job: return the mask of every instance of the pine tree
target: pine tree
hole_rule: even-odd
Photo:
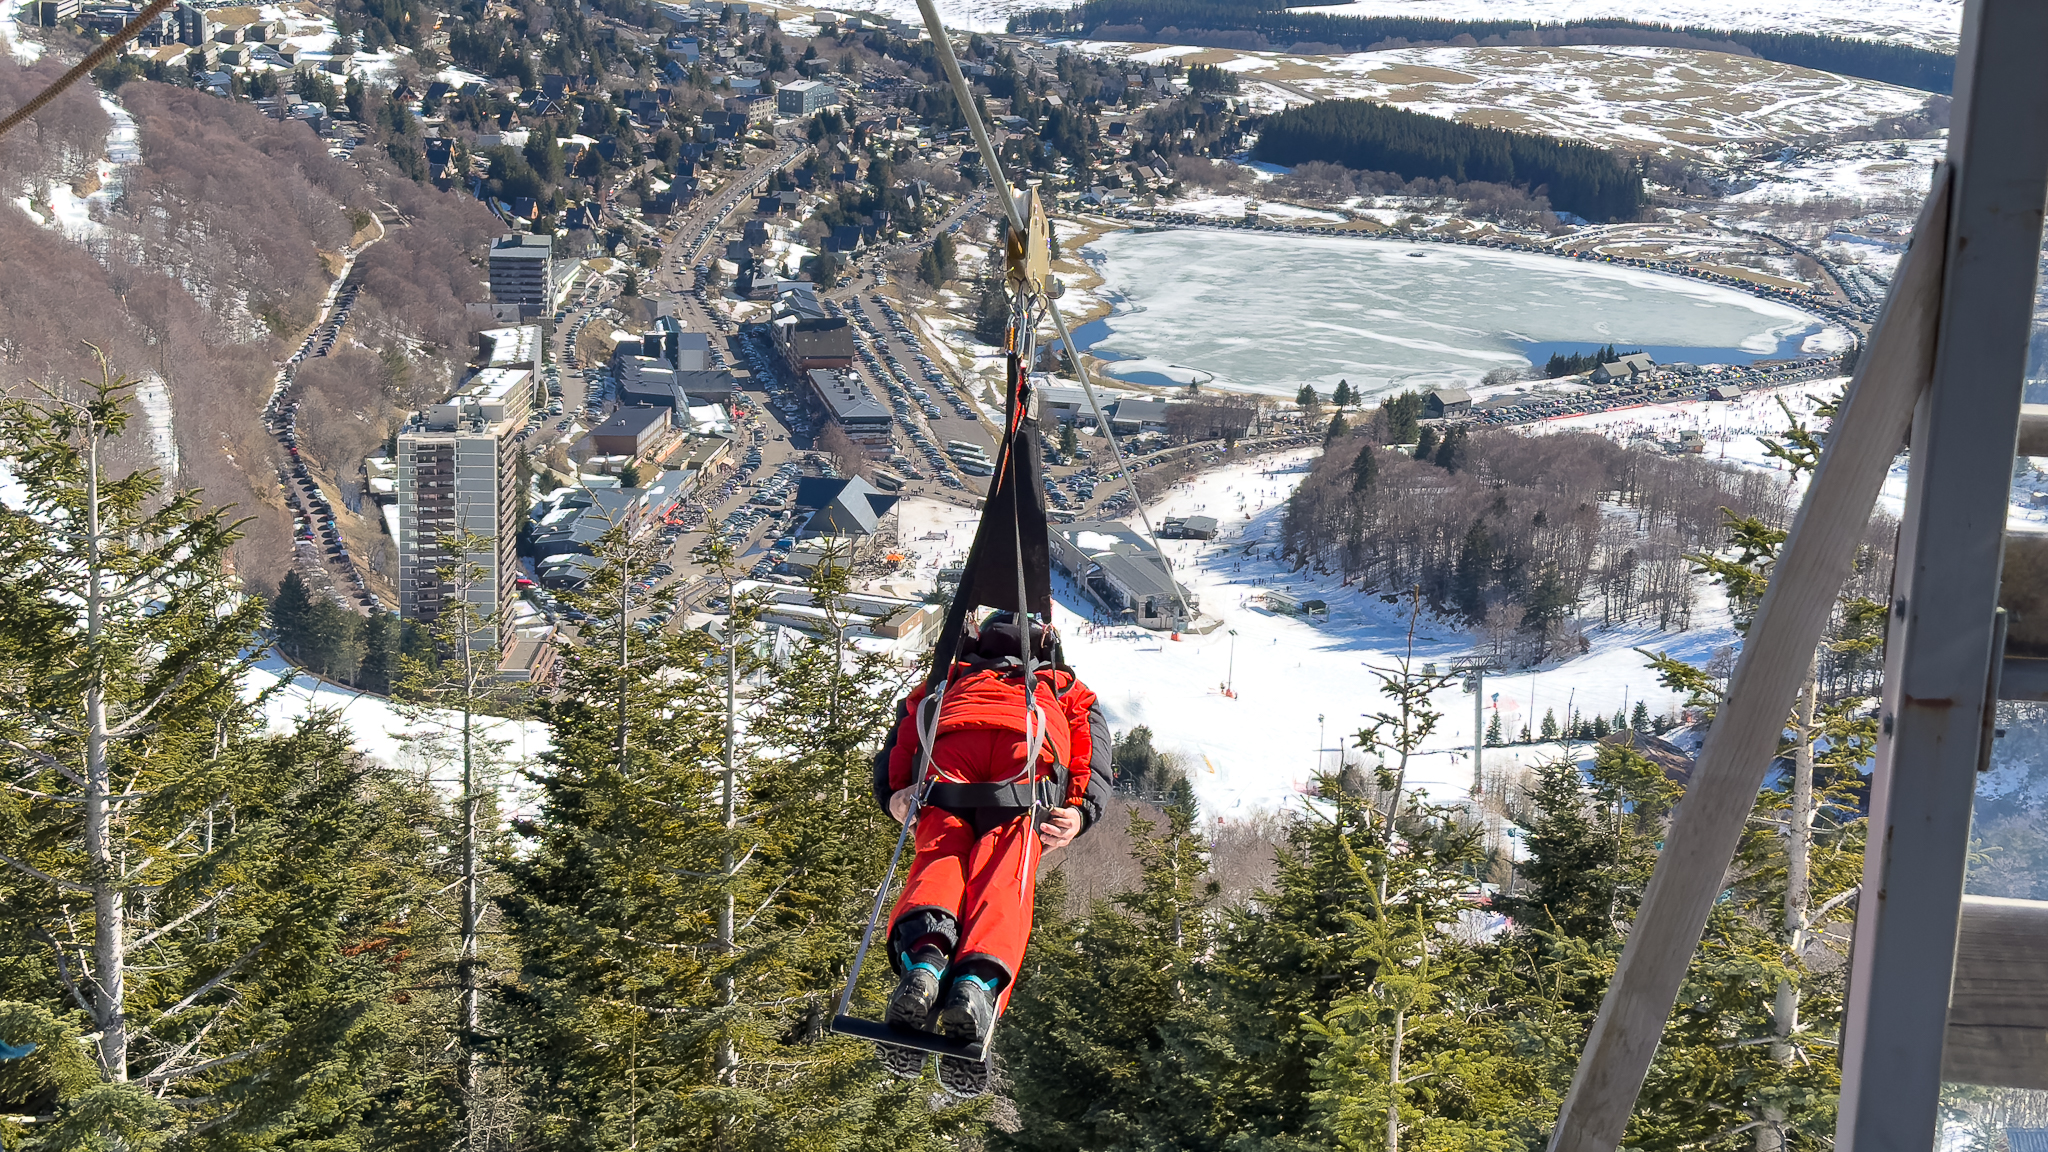
[[[1062,455],[1070,461],[1076,458],[1079,446],[1077,434],[1073,425],[1069,423],[1061,425],[1059,440],[1059,448]]]
[[[1098,904],[1081,920],[1068,920],[1060,910],[1066,879],[1061,871],[1041,874],[1030,959],[1009,1009],[1002,1048],[1021,1127],[998,1138],[999,1146],[1023,1149],[1070,1148],[1200,1147],[1212,1138],[1212,1121],[1184,1048],[1188,1040],[1214,1036],[1222,1026],[1209,1003],[1203,959],[1212,945],[1215,924],[1206,906],[1217,886],[1208,878],[1192,808],[1173,803],[1155,821],[1130,810],[1131,849],[1142,875],[1139,888]]]
[[[1444,435],[1432,459],[1436,465],[1452,473],[1462,471],[1469,463],[1468,435],[1464,427],[1452,427]]]
[[[1419,420],[1424,409],[1425,398],[1422,393],[1410,390],[1383,400],[1377,415],[1383,424],[1383,442],[1389,444],[1404,444],[1416,442],[1420,434]]]
[[[1332,419],[1326,431],[1325,442],[1325,449],[1348,433],[1348,426],[1343,414],[1339,411]]]
[[[1485,741],[1488,746],[1501,746],[1503,742],[1503,726],[1499,713],[1495,711],[1490,718],[1485,735]]]
[[[310,630],[312,602],[303,579],[297,570],[293,569],[287,573],[280,583],[277,596],[271,603],[269,612],[271,624],[280,645],[289,654],[297,656]]]
[[[1332,394],[1332,401],[1340,410],[1347,408],[1353,404],[1354,400],[1353,392],[1347,380],[1341,380]]]
[[[456,943],[450,966],[456,996],[449,1031],[453,1042],[459,1130],[468,1146],[477,1146],[480,1136],[479,1102],[486,1091],[479,1053],[485,1032],[485,988],[491,983],[492,949],[486,946],[486,918],[490,910],[492,879],[485,857],[492,830],[498,826],[494,804],[506,742],[487,733],[489,716],[518,708],[522,694],[516,684],[500,677],[499,618],[477,611],[478,588],[493,576],[489,568],[469,558],[496,554],[492,538],[464,531],[440,539],[441,554],[455,558],[435,571],[445,595],[428,631],[433,659],[402,655],[395,695],[414,730],[409,739],[437,784],[456,788],[451,871],[454,876]]]
[[[1370,444],[1362,445],[1358,455],[1354,460],[1352,468],[1352,492],[1361,495],[1370,491],[1376,482],[1378,474],[1377,448]]]
[[[1546,709],[1545,715],[1541,725],[1540,736],[1543,741],[1547,742],[1556,740],[1560,734],[1559,729],[1554,713],[1554,709]]]
[[[1422,461],[1432,460],[1440,442],[1439,434],[1434,426],[1424,426],[1419,431],[1416,446],[1412,455],[1414,459]]]
[[[976,341],[999,348],[1004,346],[1010,318],[1010,301],[1006,285],[1000,275],[990,275],[983,279],[976,307],[973,331]]]
[[[1651,721],[1646,702],[1638,700],[1631,713],[1629,727],[1638,732],[1649,732],[1651,727]]]
[[[48,1049],[10,1068],[50,1086],[39,1107],[49,1121],[24,1134],[38,1147],[151,1147],[171,1140],[216,1146],[358,1139],[369,1048],[383,1041],[381,1012],[398,990],[387,928],[405,915],[385,881],[392,811],[331,717],[314,717],[294,731],[270,734],[241,692],[245,658],[262,623],[262,602],[242,595],[225,567],[235,527],[192,491],[166,491],[153,470],[115,477],[105,462],[129,424],[128,386],[101,357],[101,376],[69,395],[50,389],[0,405],[0,459],[20,487],[0,511],[0,732],[15,755],[7,807],[0,811],[0,934],[13,960],[0,968],[0,1011],[32,1021]]]
[[[512,1014],[539,1136],[566,1148],[879,1146],[924,1150],[980,1118],[982,1104],[936,1114],[922,1104],[924,1088],[879,1074],[870,1044],[828,1036],[826,1026],[897,827],[870,802],[841,788],[889,718],[900,675],[881,656],[856,656],[833,723],[826,723],[836,643],[766,644],[758,629],[758,607],[743,598],[719,634],[639,629],[628,618],[630,580],[649,560],[616,533],[599,545],[603,566],[579,604],[602,610],[589,643],[563,653],[560,691],[541,708],[553,734],[540,817],[519,827],[532,848],[510,868],[507,921],[528,958]],[[889,979],[887,965],[869,964],[854,1010],[874,1016]],[[709,557],[731,582],[730,551]]]
[[[364,622],[363,639],[363,654],[356,681],[357,685],[366,691],[388,696],[399,665],[399,643],[403,625],[399,617],[380,610],[373,610]]]
[[[1313,421],[1318,417],[1321,401],[1313,386],[1309,384],[1303,384],[1298,391],[1295,398],[1297,405],[1306,420]]]

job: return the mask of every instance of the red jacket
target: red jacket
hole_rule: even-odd
[[[1066,804],[1079,805],[1088,785],[1094,749],[1089,715],[1096,703],[1096,695],[1067,670],[1040,668],[1036,695],[1048,727],[1042,749],[1040,778],[1054,778],[1053,764],[1064,764],[1068,771]],[[965,663],[956,664],[942,700],[936,731],[939,738],[956,731],[990,729],[1024,734],[1024,699],[1020,673],[1005,675],[994,669],[976,669]],[[891,789],[906,788],[914,781],[921,744],[916,720],[928,689],[920,683],[904,702],[903,717],[889,746],[888,778]]]

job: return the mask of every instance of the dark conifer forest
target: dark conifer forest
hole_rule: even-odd
[[[1647,201],[1640,176],[1622,157],[1598,147],[1541,136],[1465,124],[1362,100],[1334,100],[1284,110],[1265,119],[1255,151],[1257,159],[1286,167],[1319,160],[1357,169],[1394,172],[1409,179],[1432,178],[1543,188],[1554,207],[1599,222],[1634,219]]]

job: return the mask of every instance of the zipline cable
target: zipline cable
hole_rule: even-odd
[[[138,34],[146,24],[171,7],[173,0],[152,0],[151,4],[116,33],[89,52],[78,64],[20,108],[0,121],[0,137],[30,118],[71,85],[97,67]]]
[[[1010,228],[1020,236],[1028,236],[1028,226],[1012,193],[939,16],[933,0],[918,0],[918,7],[993,186],[995,196],[1003,205]],[[1079,351],[1056,304],[1048,298],[1046,310],[1050,314],[1111,450],[1113,463],[1124,478],[1126,489],[1160,560],[1180,612],[1192,622],[1194,616],[1136,488],[1131,470],[1127,467],[1116,440],[1114,429],[1105,415]]]

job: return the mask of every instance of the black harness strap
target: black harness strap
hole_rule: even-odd
[[[1058,807],[1066,803],[1058,781],[1047,778],[1038,780],[1035,785],[1018,782],[1004,784],[933,781],[925,804],[956,812],[977,809],[1013,809],[1021,812],[1034,806]]]

